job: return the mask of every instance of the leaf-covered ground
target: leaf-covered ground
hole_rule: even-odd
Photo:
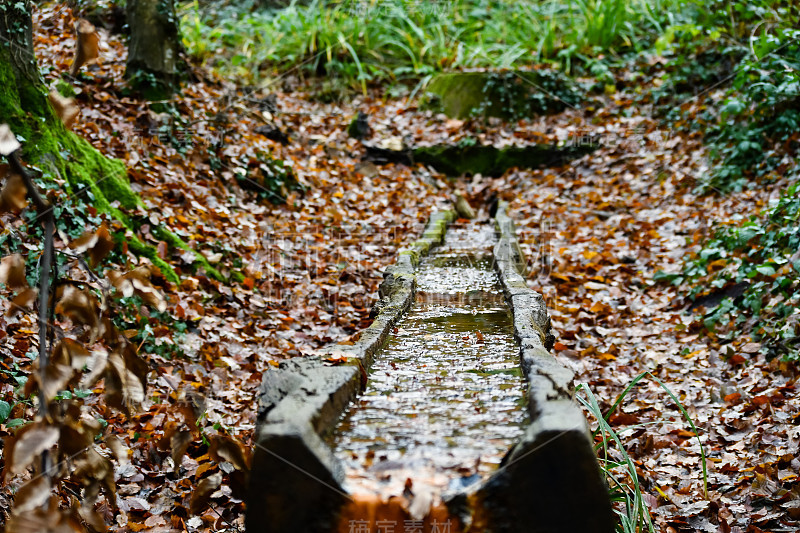
[[[369,323],[368,313],[384,268],[404,244],[414,239],[432,209],[447,206],[457,185],[479,202],[493,192],[508,199],[530,262],[532,286],[546,295],[557,336],[555,354],[609,407],[634,377],[648,370],[676,394],[695,422],[707,455],[708,497],[704,495],[699,444],[674,402],[652,378],[633,388],[612,420],[634,460],[655,522],[660,531],[797,531],[800,415],[795,366],[766,360],[749,337],[723,345],[703,333],[677,288],[653,281],[658,269],[674,273],[718,224],[758,212],[782,187],[781,182],[743,193],[698,196],[692,191],[709,166],[698,137],[664,130],[634,99],[633,86],[599,98],[592,106],[544,118],[510,123],[450,120],[418,109],[413,101],[356,96],[344,103],[322,104],[307,96],[307,82],[287,74],[266,88],[243,88],[196,69],[174,103],[177,115],[158,115],[126,91],[123,76],[126,49],[119,36],[103,33],[100,65],[81,74],[76,84],[81,114],[73,129],[104,153],[126,161],[132,186],[143,198],[138,236],[153,247],[182,275],[180,287],[159,280],[169,302],[164,316],[134,310],[149,323],[139,346],[151,365],[148,399],[131,419],[107,407],[97,389],[86,398],[92,416],[108,424],[104,436],[117,435],[132,450],[131,461],[116,470],[118,514],[107,504],[99,508],[112,530],[243,530],[244,508],[231,463],[213,461],[202,437],[196,434],[176,467],[171,456],[178,419],[176,408],[194,407],[201,433],[226,432],[250,446],[255,422],[255,393],[263,373],[281,359],[311,352],[331,342],[343,341]],[[596,152],[561,168],[509,172],[497,179],[475,177],[455,183],[427,168],[361,163],[362,144],[347,137],[347,124],[358,110],[369,113],[373,141],[398,137],[414,143],[433,143],[473,136],[486,143],[577,142],[588,136],[602,143]],[[8,421],[33,418],[33,403],[19,399],[37,345],[35,316],[2,317],[0,398],[12,408],[0,430],[4,437],[13,432]],[[74,46],[70,11],[48,6],[35,13],[36,54],[49,83],[69,69]],[[191,497],[200,481],[219,471],[225,482],[198,516],[189,513]],[[307,191],[266,189],[258,177],[278,173],[271,159],[284,161]],[[228,281],[214,280],[192,254],[163,242],[159,228],[169,228],[202,254]],[[290,136],[285,146],[256,132],[273,122]],[[18,476],[5,484],[0,505],[7,513],[13,492],[26,478]],[[4,233],[21,224],[18,220],[3,219]],[[142,260],[129,253],[124,258],[132,267]]]

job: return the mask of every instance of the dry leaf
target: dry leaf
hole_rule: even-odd
[[[99,332],[99,322],[97,314],[98,304],[96,299],[88,289],[79,289],[71,285],[65,287],[62,295],[55,308],[55,312],[69,317],[72,321],[78,324],[89,326],[92,334],[91,343],[96,339]]]
[[[83,424],[75,423],[67,423],[61,426],[59,444],[61,453],[69,457],[82,453],[88,447],[92,444],[94,437],[93,431],[87,431],[87,429]]]
[[[13,511],[15,515],[26,513],[43,506],[49,499],[51,495],[51,485],[48,476],[44,475],[38,475],[28,482],[23,484],[17,492],[14,501]]]
[[[86,389],[93,387],[97,381],[101,378],[106,368],[108,356],[108,352],[104,349],[93,350],[89,359],[86,364],[89,371],[82,379],[80,383],[80,387]]]
[[[58,427],[46,425],[37,424],[22,434],[19,439],[15,439],[14,446],[13,461],[10,466],[10,471],[15,474],[22,473],[29,466],[36,456],[55,445],[59,438],[60,433]]]
[[[52,89],[48,95],[51,104],[59,117],[66,128],[71,128],[80,112],[80,108],[75,103],[75,99],[62,96],[56,89]]]
[[[52,362],[50,362],[45,369],[43,379],[37,371],[35,378],[42,393],[48,402],[60,392],[66,389],[69,382],[75,375],[75,370],[68,366]]]
[[[76,370],[82,370],[91,357],[90,353],[82,343],[68,338],[63,338],[57,344],[53,350],[53,354],[51,362],[56,362],[71,367]]]
[[[21,176],[10,172],[6,166],[0,166],[0,173],[6,176],[0,194],[0,213],[7,212],[18,213],[24,209],[27,205],[27,189]]]
[[[230,462],[237,470],[244,471],[248,471],[248,460],[242,444],[237,440],[231,437],[222,435],[217,435],[212,438],[209,454],[213,459],[219,462],[226,461]]]
[[[145,266],[141,266],[125,274],[114,271],[109,271],[107,275],[113,286],[121,293],[123,297],[129,297],[136,293],[142,298],[144,302],[162,312],[166,311],[167,303],[163,295],[150,282],[151,270]]]
[[[147,373],[149,369],[146,364],[136,355],[132,346],[128,345],[122,354],[118,349],[114,351],[109,355],[105,373],[106,395],[109,404],[122,410],[129,412],[143,401],[145,397]]]
[[[25,261],[21,254],[13,254],[3,258],[0,262],[0,282],[5,284],[12,289],[23,289],[28,288],[28,283],[25,274]]]
[[[7,124],[0,124],[0,155],[7,156],[20,148],[21,146]]]
[[[202,480],[198,485],[192,496],[190,503],[190,514],[197,514],[204,509],[214,491],[219,487],[222,481],[222,475],[218,472]]]
[[[114,469],[112,463],[106,458],[96,451],[94,447],[90,446],[76,459],[74,459],[73,479],[80,481],[87,488],[86,492],[90,494],[84,498],[92,500],[92,493],[97,494],[97,489],[99,485],[105,488],[108,494],[108,498],[111,502],[115,501],[116,487],[114,479]]]
[[[106,224],[102,224],[98,230],[94,232],[86,232],[78,239],[70,243],[69,247],[79,253],[87,253],[91,267],[96,267],[99,263],[114,247],[114,242],[107,228]]]
[[[117,435],[112,435],[105,439],[107,445],[117,459],[121,467],[129,464],[130,450]]]
[[[38,507],[22,515],[14,514],[8,521],[6,528],[6,533],[84,533],[84,528],[71,517],[71,513],[58,510],[58,498],[50,498],[50,507],[44,508]]]
[[[70,74],[75,77],[82,66],[96,61],[99,56],[99,36],[93,24],[85,19],[79,19],[75,25],[77,36],[77,46]]]
[[[174,470],[177,476],[179,472],[182,459],[186,452],[190,443],[192,442],[192,433],[188,430],[181,430],[174,433],[170,439],[171,449],[171,455],[174,465]]]
[[[34,288],[26,288],[19,292],[11,301],[11,306],[7,312],[7,316],[12,317],[16,315],[19,312],[32,309],[38,295],[38,289]]]

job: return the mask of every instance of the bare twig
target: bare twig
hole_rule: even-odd
[[[52,339],[49,334],[48,321],[48,316],[51,306],[49,301],[54,249],[55,220],[54,211],[49,203],[40,193],[18,156],[19,149],[6,156],[13,171],[21,177],[27,189],[27,194],[36,208],[38,215],[43,218],[44,228],[44,248],[40,264],[39,293],[39,361],[40,397],[39,413],[42,419],[47,419],[49,414],[47,398],[44,391],[44,384],[49,358],[49,351]],[[49,456],[46,451],[42,454],[41,467],[43,472],[49,472]]]

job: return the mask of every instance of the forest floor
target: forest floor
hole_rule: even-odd
[[[452,120],[418,109],[412,100],[384,98],[376,91],[338,103],[318,103],[304,90],[309,82],[288,74],[267,88],[247,89],[196,70],[174,103],[180,118],[171,126],[124,89],[125,48],[120,36],[103,34],[99,66],[83,72],[75,83],[81,114],[73,129],[104,153],[127,163],[131,182],[145,203],[140,239],[155,246],[182,277],[180,287],[159,280],[169,302],[170,328],[153,320],[151,335],[142,346],[151,367],[147,400],[131,418],[110,409],[98,393],[85,398],[93,416],[109,423],[105,433],[118,435],[132,451],[131,464],[117,469],[119,514],[106,504],[100,510],[114,531],[243,530],[244,505],[235,484],[227,482],[231,469],[213,461],[199,436],[174,468],[168,443],[178,424],[170,407],[192,400],[201,406],[200,430],[207,435],[222,430],[249,446],[253,437],[256,391],[264,372],[283,358],[310,354],[330,343],[344,341],[366,325],[383,268],[392,262],[401,246],[415,239],[432,210],[449,207],[457,187],[478,203],[495,193],[511,202],[511,212],[530,263],[530,285],[545,294],[557,339],[554,353],[608,408],[639,373],[650,372],[677,396],[696,424],[706,455],[709,494],[705,495],[699,442],[676,405],[656,381],[648,378],[632,389],[611,421],[635,462],[647,503],[659,531],[796,531],[800,526],[798,493],[800,417],[796,367],[760,356],[758,344],[745,337],[723,347],[703,332],[678,287],[653,281],[657,270],[676,271],[714,227],[761,210],[785,183],[727,195],[693,193],[695,184],[709,168],[700,138],[661,129],[652,109],[636,105],[632,86],[598,98],[594,106],[512,123]],[[347,136],[347,125],[358,110],[368,113],[373,141],[401,137],[413,143],[455,142],[468,135],[493,144],[570,141],[591,133],[602,144],[596,152],[558,168],[510,171],[500,178],[474,177],[452,181],[428,168],[362,163],[363,145]],[[8,420],[32,417],[32,403],[12,401],[31,366],[30,351],[36,347],[34,316],[0,319],[6,334],[0,340],[4,368],[0,381],[1,396],[15,406]],[[74,44],[70,11],[49,6],[35,13],[36,56],[50,83],[70,68]],[[243,170],[252,180],[265,166],[262,155],[285,161],[308,191],[289,191],[286,201],[269,202],[273,194],[244,186],[235,174]],[[157,226],[170,228],[227,275],[240,270],[243,281],[220,282],[193,267],[191,255],[163,245],[151,230]],[[189,514],[189,500],[200,479],[220,470],[227,480],[198,516]],[[275,122],[291,138],[286,145],[266,139],[256,128]],[[7,513],[14,481],[3,488],[0,505]],[[131,266],[142,260],[128,253]],[[0,436],[12,431],[3,423]]]

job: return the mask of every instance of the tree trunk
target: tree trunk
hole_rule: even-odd
[[[179,55],[181,48],[178,21],[174,6],[174,0],[127,0],[127,18],[130,29],[130,36],[126,76],[134,89],[140,91],[145,98],[152,100],[159,100],[169,98],[177,87],[179,64]]]
[[[22,111],[37,110],[40,117],[48,110],[44,93],[44,84],[39,74],[33,49],[31,7],[30,0],[20,2],[13,0],[0,0],[0,92],[0,117],[3,122],[9,122],[13,129],[13,119]]]
[[[6,123],[23,144],[21,158],[26,164],[39,166],[42,181],[62,180],[66,182],[67,193],[90,192],[93,207],[126,222],[124,214],[110,204],[116,199],[124,209],[137,208],[142,202],[131,189],[124,164],[120,161],[105,157],[85,140],[67,129],[56,114],[47,95],[47,89],[38,69],[33,47],[31,8],[31,1],[0,0],[0,123]],[[88,204],[90,195],[82,194]]]

